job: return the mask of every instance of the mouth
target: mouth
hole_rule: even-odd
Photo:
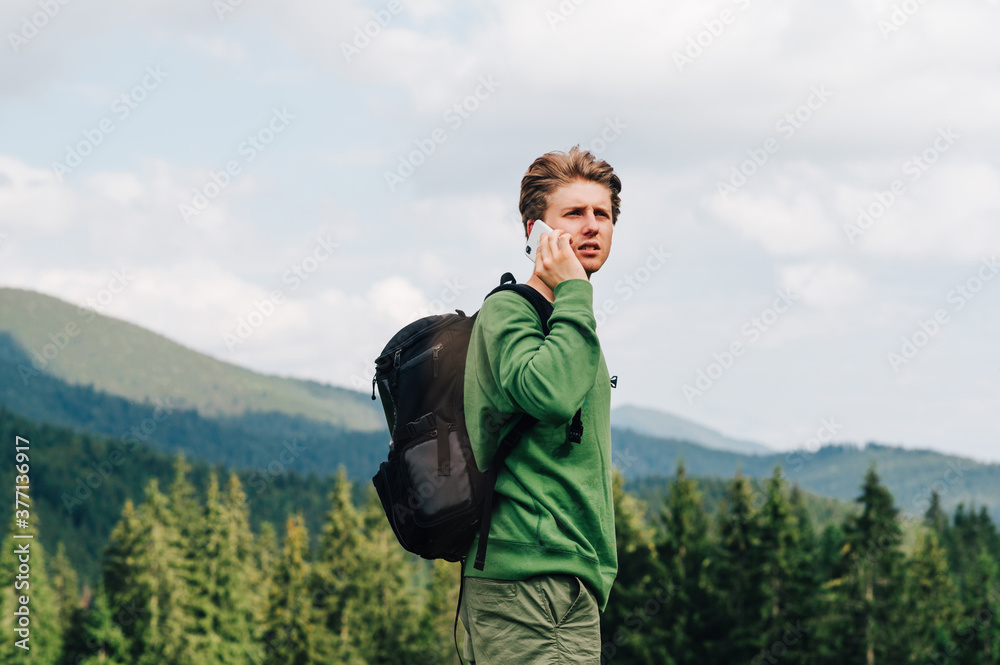
[[[597,243],[591,242],[586,242],[579,246],[579,250],[581,253],[594,254],[598,253],[600,251],[600,247]]]

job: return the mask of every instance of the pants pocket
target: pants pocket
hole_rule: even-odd
[[[553,627],[558,627],[565,623],[579,603],[581,596],[585,591],[583,584],[575,575],[553,575],[540,584],[540,594],[549,614]]]
[[[466,585],[470,590],[470,594],[474,597],[513,599],[517,597],[517,582],[513,581],[502,580],[486,578],[466,578]]]

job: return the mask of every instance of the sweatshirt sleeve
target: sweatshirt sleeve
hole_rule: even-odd
[[[525,412],[544,422],[560,424],[570,420],[581,406],[595,382],[600,360],[600,349],[593,309],[593,285],[587,280],[578,278],[563,281],[554,288],[553,310],[548,323],[550,334],[544,337],[535,308],[517,293],[502,292],[488,298],[481,311],[483,334],[490,350],[490,364],[496,382],[508,400]]]

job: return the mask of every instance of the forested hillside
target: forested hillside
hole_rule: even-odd
[[[127,436],[163,453],[183,452],[188,458],[239,468],[266,469],[283,450],[286,442],[297,441],[295,457],[283,465],[306,473],[313,471],[322,476],[331,475],[342,463],[353,478],[374,473],[378,460],[388,449],[388,432],[354,430],[326,422],[275,410],[206,416],[190,406],[184,407],[167,399],[154,402],[126,398],[99,391],[90,385],[74,385],[46,373],[31,377],[27,385],[21,380],[20,369],[26,361],[16,349],[5,343],[4,333],[0,333],[0,406],[36,422],[55,424],[116,439]]]
[[[3,455],[12,472],[14,436],[28,439],[30,448],[32,521],[41,526],[41,542],[53,552],[60,542],[83,581],[95,582],[99,575],[99,557],[126,501],[140,502],[145,488],[152,479],[165,487],[175,475],[178,461],[141,444],[77,433],[65,428],[37,424],[16,416],[0,407],[0,440],[11,455]],[[237,476],[245,489],[253,527],[258,532],[265,521],[279,526],[290,512],[299,511],[314,532],[320,524],[326,495],[332,486],[333,477],[289,473],[279,453],[265,470],[238,470]],[[196,460],[183,462],[188,475],[203,497],[210,472],[225,478],[230,473],[222,466],[212,466]],[[14,496],[14,474],[0,472],[0,494]],[[360,498],[363,486],[356,489]]]
[[[31,536],[31,652],[0,641],[0,662],[69,665],[324,663],[429,665],[456,662],[451,633],[459,584],[457,564],[430,563],[404,552],[395,541],[369,480],[386,451],[387,437],[372,417],[373,401],[354,391],[254,375],[200,359],[172,343],[112,322],[99,329],[124,345],[118,351],[167,357],[172,391],[200,386],[178,404],[153,390],[163,363],[119,376],[99,364],[111,349],[94,334],[64,357],[65,368],[24,375],[40,325],[67,314],[57,303],[38,301],[32,324],[0,335],[0,440],[11,452],[17,436],[29,441],[28,521],[0,520],[0,531]],[[602,624],[604,662],[667,665],[738,662],[999,665],[1000,655],[1000,538],[990,512],[1000,506],[1000,467],[933,452],[876,445],[834,445],[782,454],[745,455],[613,428],[619,573]],[[12,636],[18,600],[13,585],[18,563],[12,546],[0,551],[0,632]],[[0,474],[0,493],[14,497],[13,454],[10,471]]]
[[[1000,536],[987,514],[959,510],[949,519],[934,496],[925,517],[905,522],[874,468],[861,481],[855,507],[844,521],[817,531],[801,497],[776,470],[758,503],[746,476],[729,480],[716,512],[707,512],[698,489],[681,466],[661,507],[662,527],[647,522],[642,502],[623,491],[623,477],[616,471],[614,487],[619,571],[601,627],[605,661],[625,664],[782,663],[946,663],[977,665],[1000,662],[1000,577],[997,558]],[[396,543],[373,489],[356,503],[351,481],[341,471],[325,501],[320,527],[312,534],[300,515],[290,512],[277,530],[269,526],[254,534],[245,488],[236,475],[210,472],[203,487],[195,486],[185,464],[178,464],[168,484],[150,478],[140,500],[126,500],[101,557],[101,582],[81,588],[70,556],[46,547],[41,537],[31,542],[31,652],[19,649],[10,638],[0,642],[0,662],[56,665],[187,663],[198,665],[350,663],[354,665],[455,663],[451,632],[458,587],[459,565],[425,561],[404,552]],[[11,547],[0,552],[0,630],[11,636],[17,602],[12,582],[17,563]],[[33,529],[10,528],[40,536],[46,523],[33,520]]]
[[[49,425],[41,425],[14,415],[0,407],[0,441],[14,441],[16,435],[29,440],[31,447],[33,518],[43,526],[41,539],[50,550],[62,542],[82,581],[97,582],[99,556],[127,499],[137,503],[149,481],[155,479],[162,488],[175,476],[178,460],[136,441],[104,438]],[[310,533],[318,533],[326,497],[332,487],[333,475],[296,472],[296,453],[303,440],[293,439],[288,446],[282,446],[263,467],[234,470],[246,491],[253,530],[258,533],[265,522],[279,526],[291,512],[300,512]],[[845,514],[844,503],[803,493],[804,500],[814,518],[826,523]],[[230,472],[222,465],[211,466],[199,460],[184,460],[186,473],[203,498],[208,476],[213,472],[223,478]],[[666,494],[667,479],[662,477],[634,481],[635,491],[656,503]],[[717,479],[698,479],[699,486],[705,488],[712,509],[719,502],[724,481]],[[360,501],[371,482],[369,477],[354,481],[355,499]],[[13,476],[0,473],[0,492],[13,494]]]
[[[182,451],[187,459],[268,476],[290,469],[327,478],[343,465],[352,481],[369,480],[387,454],[389,436],[380,404],[367,393],[317,383],[263,375],[205,356],[140,327],[86,310],[43,294],[18,289],[0,288],[0,406],[33,422],[54,424],[118,440],[131,438],[169,456]],[[728,478],[738,472],[761,481],[779,464],[790,479],[812,493],[848,501],[854,498],[855,482],[873,462],[907,514],[921,514],[929,505],[932,489],[938,492],[945,510],[952,512],[960,503],[1000,510],[1000,467],[928,450],[911,450],[871,443],[867,445],[832,444],[795,452],[760,455],[710,449],[692,441],[652,437],[627,429],[611,429],[616,463],[630,481],[649,475],[669,477],[682,459],[694,477]],[[661,413],[657,423],[676,420]]]
[[[642,475],[671,475],[678,462],[683,461],[693,476],[727,478],[738,472],[752,478],[762,479],[768,477],[775,466],[781,466],[790,481],[815,494],[850,501],[856,494],[856,481],[873,464],[878,467],[885,483],[898,498],[900,509],[909,514],[920,515],[929,507],[932,491],[937,491],[946,510],[952,512],[961,503],[986,507],[995,520],[1000,509],[1000,465],[979,463],[969,459],[929,450],[916,450],[870,443],[862,447],[846,444],[829,444],[814,448],[768,455],[748,455],[705,448],[689,442],[665,441],[627,430],[612,430],[617,459],[629,461],[626,476],[633,478]]]

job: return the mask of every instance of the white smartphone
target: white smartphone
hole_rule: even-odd
[[[552,233],[553,229],[540,220],[535,220],[525,248],[525,256],[533,263],[535,262],[537,249],[540,242],[540,237],[542,233]]]

